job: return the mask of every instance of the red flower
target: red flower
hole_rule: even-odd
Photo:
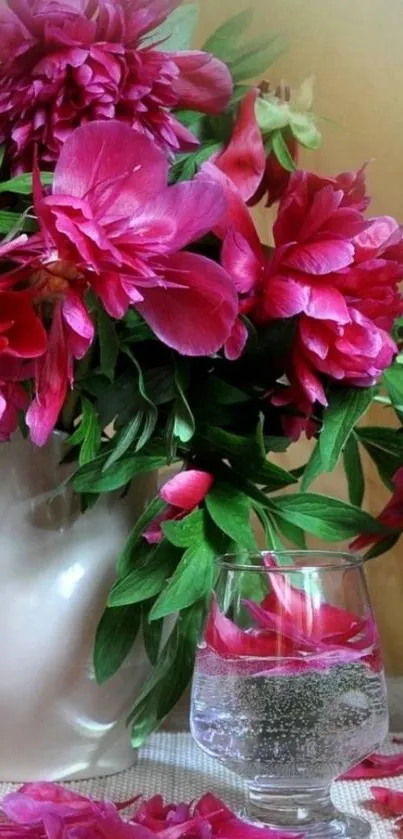
[[[67,394],[68,386],[73,386],[73,359],[79,359],[84,356],[93,340],[94,326],[85,306],[74,292],[69,292],[63,302],[55,305],[49,339],[49,346],[45,357],[37,360],[35,370],[35,397],[26,414],[26,421],[32,441],[39,446],[45,445],[56,424]]]
[[[26,292],[6,291],[0,291],[0,354],[21,359],[32,359],[43,355],[47,345],[47,338],[45,330],[40,320],[32,308],[32,295]]]
[[[191,469],[179,473],[167,481],[160,491],[160,496],[168,505],[167,509],[152,521],[143,534],[148,543],[159,543],[163,537],[163,532],[161,526],[164,521],[181,519],[194,509],[202,502],[214,483],[214,476],[204,471]]]
[[[274,152],[271,150],[266,159],[265,168],[262,180],[257,191],[250,201],[250,205],[255,205],[266,197],[266,206],[269,207],[281,200],[288,186],[291,176],[291,172],[282,166]],[[291,133],[286,136],[285,141],[289,154],[296,165],[298,161],[298,144]]]
[[[15,170],[31,170],[35,143],[39,145],[39,161],[48,166],[55,163],[65,140],[78,125],[94,120],[116,118],[142,131],[165,149],[176,151],[197,144],[197,140],[170,113],[170,108],[181,107],[216,114],[226,107],[232,90],[231,77],[225,65],[213,56],[202,52],[163,52],[163,43],[153,48],[143,38],[165,19],[178,4],[178,0],[117,0],[111,3],[106,0],[83,0],[79,4],[69,0],[21,0],[17,3],[9,0],[0,12],[0,44],[2,60],[0,67],[0,142],[7,141]]]
[[[366,205],[364,171],[344,174],[329,180],[306,172],[294,172],[280,206],[274,229],[275,249],[268,255],[261,245],[248,211],[233,184],[210,163],[203,167],[202,176],[216,177],[226,189],[228,203],[226,216],[215,230],[223,238],[222,263],[232,277],[240,295],[240,310],[258,325],[264,325],[274,319],[298,317],[296,343],[286,363],[287,384],[280,386],[272,400],[278,405],[291,405],[307,417],[315,401],[325,405],[324,376],[358,386],[373,385],[392,361],[397,348],[387,332],[396,316],[403,311],[403,304],[398,284],[403,274],[402,232],[394,220],[376,219],[366,222],[362,213]]]
[[[398,532],[403,530],[403,466],[396,473],[393,478],[394,488],[393,495],[377,518],[380,523],[393,530],[394,529]],[[382,535],[370,534],[363,534],[355,539],[351,545],[351,549],[360,551],[372,545],[376,545],[384,538]]]
[[[26,410],[29,400],[27,392],[21,383],[29,378],[33,375],[32,363],[26,363],[19,359],[8,357],[4,355],[0,357],[0,441],[8,441],[18,425],[18,412]]]

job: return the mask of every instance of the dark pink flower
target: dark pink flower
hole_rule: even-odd
[[[32,295],[23,291],[0,291],[0,355],[4,354],[13,358],[32,359],[43,355],[47,345],[47,339],[46,332],[32,305]]]
[[[204,471],[190,469],[179,473],[165,483],[160,492],[160,496],[168,505],[166,509],[152,521],[143,534],[145,539],[151,544],[160,542],[163,537],[162,522],[170,520],[179,520],[185,516],[194,509],[202,502],[214,483],[214,476]]]
[[[0,70],[0,141],[7,141],[15,170],[32,170],[34,144],[38,144],[40,164],[53,166],[66,139],[78,125],[101,119],[117,119],[143,132],[166,150],[182,150],[197,144],[197,140],[170,113],[172,108],[188,108],[214,114],[226,108],[232,89],[231,75],[225,65],[213,56],[202,52],[164,52],[164,43],[149,47],[145,37],[159,25],[178,4],[178,0],[98,0],[83,0],[79,4],[69,0],[17,0],[8,0],[0,12],[0,44],[2,59]]]
[[[340,780],[359,780],[372,779],[385,777],[393,777],[403,775],[403,754],[386,755],[380,754],[373,754],[341,776]]]
[[[25,362],[20,359],[2,355],[0,358],[0,441],[4,441],[9,440],[12,434],[16,429],[18,425],[18,416],[20,411],[25,411],[29,402],[28,391],[23,387],[22,382],[33,376],[32,362]]]
[[[131,304],[136,307],[160,340],[186,355],[207,355],[220,349],[231,333],[237,313],[237,294],[230,279],[221,266],[197,254],[176,251],[206,234],[220,219],[225,209],[225,195],[215,183],[191,181],[167,188],[168,164],[162,152],[146,137],[115,121],[91,123],[78,129],[66,142],[56,166],[52,194],[45,196],[36,190],[35,207],[42,231],[44,247],[40,268],[49,274],[55,264],[58,276],[65,277],[65,285],[81,292],[91,285],[111,316],[121,318]]]
[[[73,385],[74,378],[73,369],[73,359],[79,359],[84,356],[92,342],[94,335],[94,325],[85,307],[78,296],[70,291],[61,303],[57,303],[54,309],[49,338],[49,345],[45,356],[37,360],[35,367],[35,397],[28,409],[26,419],[32,441],[39,446],[45,445],[56,424],[68,391],[68,387]]]
[[[403,311],[399,282],[403,274],[402,231],[393,219],[373,219],[367,222],[361,214],[366,206],[364,170],[327,179],[305,172],[295,172],[281,201],[274,231],[275,246],[269,254],[261,245],[251,218],[239,192],[224,174],[211,164],[203,166],[201,177],[215,177],[227,192],[227,212],[215,231],[223,239],[222,264],[232,277],[240,296],[240,310],[260,327],[272,320],[297,317],[297,333],[292,352],[284,362],[287,379],[272,396],[274,404],[298,410],[304,427],[315,402],[326,405],[325,382],[327,378],[357,386],[370,386],[378,381],[384,369],[390,366],[397,349],[388,332],[396,316]],[[291,428],[294,437],[298,429]]]

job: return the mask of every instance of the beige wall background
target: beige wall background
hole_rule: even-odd
[[[371,161],[368,172],[373,214],[391,214],[403,221],[403,0],[219,0],[201,0],[200,44],[220,23],[244,8],[253,7],[255,12],[251,35],[283,34],[288,42],[288,51],[267,74],[270,81],[277,82],[283,79],[296,88],[312,72],[316,77],[315,112],[322,117],[323,147],[317,152],[307,154],[303,162],[305,166],[322,173],[331,174],[358,167],[365,161]],[[385,659],[389,672],[403,675],[403,543],[387,555],[368,564],[368,577],[382,637]],[[367,483],[365,507],[377,514],[389,497],[370,462],[365,458]],[[341,497],[347,494],[341,470],[321,480],[314,488]],[[392,421],[391,413],[378,408],[373,410],[366,423],[385,425]],[[301,443],[286,456],[292,464],[303,462],[309,450],[309,444]],[[267,213],[260,210],[260,229],[267,229]]]

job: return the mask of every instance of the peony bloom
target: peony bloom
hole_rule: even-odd
[[[160,542],[163,537],[162,522],[170,520],[179,520],[185,516],[194,509],[202,502],[214,483],[214,476],[204,471],[191,469],[179,473],[165,483],[160,492],[160,498],[169,505],[147,528],[143,533],[145,540],[151,544]]]
[[[393,478],[394,490],[392,496],[382,511],[377,518],[380,523],[397,532],[403,531],[403,466],[396,473]],[[355,539],[351,545],[351,549],[359,551],[380,543],[384,537],[374,534],[363,534]]]
[[[230,279],[221,266],[198,254],[182,252],[182,247],[206,234],[222,216],[226,205],[222,189],[214,183],[185,182],[173,187],[167,187],[168,164],[164,155],[148,138],[115,121],[91,123],[78,129],[65,143],[55,170],[52,193],[46,196],[42,191],[36,171],[34,181],[34,203],[41,231],[15,250],[16,268],[3,282],[26,282],[38,302],[50,303],[55,311],[51,334],[51,349],[45,359],[37,363],[36,398],[27,415],[32,439],[40,445],[45,442],[54,425],[73,377],[73,359],[82,358],[92,341],[94,329],[85,306],[85,293],[91,287],[112,317],[122,318],[130,305],[135,306],[161,341],[185,355],[207,355],[220,349],[232,333],[238,309],[236,291]],[[28,330],[29,340],[33,340],[34,330]]]
[[[46,332],[32,305],[32,296],[29,292],[0,290],[0,358],[4,356],[21,359],[32,359],[43,355],[47,345],[47,339]]]
[[[393,219],[364,220],[363,211],[366,206],[364,171],[343,174],[333,179],[326,179],[307,172],[294,172],[280,206],[274,229],[275,246],[269,254],[261,245],[249,213],[233,183],[210,163],[203,167],[202,177],[215,177],[227,192],[227,214],[216,230],[223,240],[222,264],[232,277],[240,296],[240,310],[259,326],[284,318],[297,318],[297,333],[292,352],[284,362],[288,381],[280,385],[272,398],[278,406],[290,405],[307,418],[314,403],[327,404],[324,386],[326,378],[357,386],[369,386],[375,383],[393,359],[397,349],[388,332],[395,317],[403,311],[403,304],[398,284],[403,274],[402,231]]]
[[[73,386],[73,359],[82,359],[92,342],[94,335],[94,325],[85,307],[76,294],[69,292],[62,303],[57,303],[54,309],[49,339],[49,345],[45,356],[37,360],[35,367],[35,397],[26,414],[26,421],[33,442],[39,446],[45,445],[56,424],[66,398],[69,385]]]
[[[77,3],[72,0],[23,0],[17,3],[7,0],[0,11],[0,142],[7,142],[15,171],[31,171],[35,144],[39,146],[39,162],[48,168],[53,166],[67,137],[81,124],[100,119],[117,119],[142,132],[168,151],[184,150],[197,144],[197,139],[170,114],[172,108],[189,108],[211,114],[218,113],[226,107],[232,91],[231,75],[225,65],[213,56],[199,51],[163,52],[164,43],[149,47],[146,38],[178,4],[178,0],[114,0],[113,4],[104,0],[83,0]]]
[[[32,362],[25,362],[18,358],[2,355],[0,358],[0,441],[8,441],[18,425],[18,417],[20,411],[25,411],[29,402],[28,393],[21,383],[33,375]]]

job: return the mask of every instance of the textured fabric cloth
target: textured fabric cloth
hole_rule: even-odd
[[[128,799],[138,792],[148,797],[160,792],[168,801],[189,801],[207,791],[212,791],[235,810],[243,806],[246,788],[234,775],[199,750],[188,734],[161,733],[151,737],[149,743],[140,751],[136,765],[126,771],[107,778],[100,778],[70,783],[71,788],[97,799],[106,798],[116,801]],[[333,789],[333,801],[341,810],[366,817],[372,824],[372,836],[378,839],[390,839],[393,835],[393,821],[380,819],[365,807],[365,802],[370,799],[369,789],[371,785],[381,785],[403,791],[403,776],[396,778],[364,782],[360,781],[336,782]],[[402,751],[402,745],[393,745],[390,738],[381,751],[391,754]],[[2,783],[0,787],[0,796],[16,788],[16,784]]]

